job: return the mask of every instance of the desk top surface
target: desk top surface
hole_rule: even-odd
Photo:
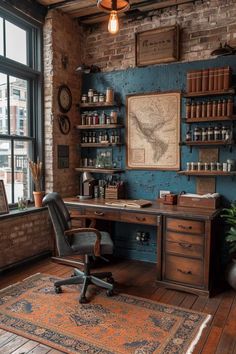
[[[67,197],[63,198],[64,202],[69,206],[88,207],[100,208],[125,212],[143,213],[154,214],[160,214],[164,215],[186,217],[193,218],[208,219],[212,219],[219,214],[219,209],[214,210],[212,209],[195,208],[176,206],[178,205],[166,205],[162,203],[153,200],[151,201],[152,205],[140,208],[130,207],[116,206],[106,205],[105,203],[111,200],[101,199],[84,199],[82,200],[76,197]]]

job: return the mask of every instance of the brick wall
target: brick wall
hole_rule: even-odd
[[[76,20],[72,19],[67,15],[55,10],[49,12],[46,18],[46,22],[44,28],[44,68],[45,88],[44,92],[45,98],[45,159],[46,181],[46,191],[56,191],[62,194],[63,196],[74,195],[78,192],[78,176],[73,169],[79,165],[79,155],[77,149],[78,133],[74,128],[75,124],[78,124],[79,116],[76,106],[80,99],[81,93],[81,77],[75,71],[81,62],[80,59],[80,29]],[[68,135],[64,135],[60,132],[58,122],[58,115],[61,114],[57,103],[58,87],[63,84],[68,85],[72,93],[73,100],[71,109],[67,114],[70,120],[71,125],[71,129]],[[63,169],[58,169],[57,152],[57,144],[64,145],[69,145],[69,168]],[[61,61],[62,57],[68,57],[68,66],[64,68]]]
[[[84,28],[83,37],[83,48],[82,61],[89,65],[94,64],[100,66],[103,71],[108,71],[124,69],[135,66],[135,33],[157,28],[179,24],[181,28],[180,50],[181,56],[180,61],[191,61],[210,58],[211,51],[217,47],[221,41],[224,45],[225,41],[236,46],[236,25],[235,21],[236,13],[236,4],[235,0],[199,0],[192,3],[167,8],[160,11],[152,11],[143,18],[132,19],[120,18],[120,30],[117,36],[112,35],[107,32],[107,22],[91,27]]]
[[[1,222],[1,226],[0,237],[1,241],[0,254],[0,269],[9,265],[39,254],[45,251],[52,250],[53,246],[52,229],[47,210],[32,213],[28,213],[24,215],[4,218]]]

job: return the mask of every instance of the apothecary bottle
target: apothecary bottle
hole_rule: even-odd
[[[186,132],[186,141],[191,141],[192,139],[192,133],[190,129]]]
[[[219,126],[215,126],[214,129],[214,140],[220,140],[221,138],[221,132]]]
[[[198,118],[202,117],[202,103],[201,102],[197,102],[196,105],[196,118]]]
[[[196,118],[196,104],[193,102],[192,101],[191,108],[191,118]]]
[[[213,102],[209,101],[207,103],[207,117],[212,117],[212,103]]]
[[[197,126],[194,130],[194,141],[201,141],[201,129],[198,127]]]
[[[202,128],[202,141],[207,141],[208,139],[208,135],[207,128]]]
[[[208,127],[207,131],[208,135],[208,139],[209,141],[214,140],[214,132],[213,127]]]

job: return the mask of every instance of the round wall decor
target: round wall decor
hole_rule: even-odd
[[[70,109],[72,105],[72,95],[70,90],[68,86],[66,85],[62,85],[59,87],[58,94],[58,104],[61,112],[63,113],[67,113]]]
[[[64,115],[59,115],[58,118],[59,128],[62,134],[67,135],[69,133],[71,125],[68,116]]]

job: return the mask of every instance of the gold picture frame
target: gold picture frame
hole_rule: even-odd
[[[6,193],[5,189],[4,182],[3,180],[0,180],[0,214],[5,214],[9,213],[9,209],[7,200]]]
[[[178,171],[180,168],[180,116],[181,96],[181,92],[166,92],[162,93],[150,93],[130,95],[126,97],[126,115],[127,119],[126,140],[127,147],[126,150],[126,165],[127,169],[158,170],[171,170]]]
[[[175,25],[142,32],[136,34],[136,67],[144,66],[154,64],[171,62],[179,60],[179,26]]]

